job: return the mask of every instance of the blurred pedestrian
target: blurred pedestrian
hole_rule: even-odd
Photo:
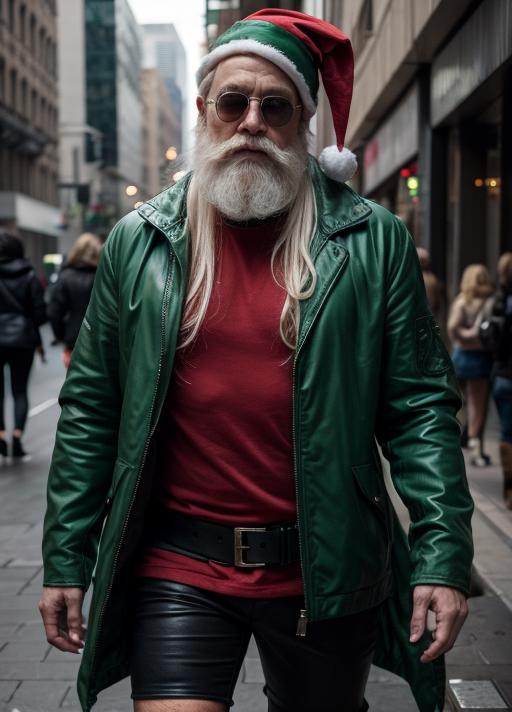
[[[88,305],[102,246],[101,238],[92,233],[84,233],[77,239],[69,253],[68,259],[59,276],[52,290],[48,310],[48,316],[56,339],[63,342],[64,346],[63,358],[65,367],[68,368],[72,352]]]
[[[480,323],[491,314],[493,303],[494,287],[487,268],[481,264],[471,264],[464,271],[460,286],[460,292],[451,305],[448,323],[448,335],[454,346],[452,358],[456,374],[461,384],[465,387],[466,395],[468,446],[471,450],[471,463],[476,466],[484,466],[490,463],[489,457],[483,453],[483,434],[487,411],[489,392],[489,382],[493,359],[492,352],[483,348],[479,335]]]
[[[433,315],[438,323],[441,323],[443,300],[443,287],[441,282],[435,274],[430,270],[430,254],[424,247],[417,247],[417,253],[421,268],[427,296],[427,300]]]
[[[493,374],[493,394],[500,420],[500,458],[503,474],[503,494],[506,507],[512,510],[512,252],[501,255],[498,264],[499,289],[493,308],[493,316],[502,321],[497,344]]]
[[[30,262],[24,258],[23,246],[20,239],[4,229],[0,229],[0,365],[1,369],[0,386],[0,455],[4,457],[8,454],[3,408],[4,394],[4,367],[9,365],[11,386],[14,403],[14,427],[12,439],[12,456],[18,458],[27,455],[21,442],[28,413],[27,385],[36,348],[43,348],[38,327],[46,321],[46,312],[42,287]]]

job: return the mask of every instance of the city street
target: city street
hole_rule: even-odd
[[[0,468],[0,650],[0,709],[6,712],[53,712],[61,709],[70,712],[79,711],[74,684],[78,663],[77,657],[57,651],[46,643],[37,607],[42,577],[40,544],[47,472],[59,410],[56,400],[64,375],[60,347],[50,347],[50,333],[45,328],[44,335],[48,358],[46,365],[37,360],[33,371],[30,392],[31,411],[24,444],[31,455],[30,461],[14,463],[7,459]],[[475,596],[470,601],[470,616],[453,651],[447,656],[449,680],[488,681],[482,689],[473,685],[469,690],[452,681],[451,688],[460,695],[469,695],[470,705],[456,706],[456,693],[449,693],[455,709],[477,708],[487,710],[512,709],[512,514],[502,507],[494,416],[491,412],[488,445],[494,465],[483,469],[469,468],[470,481],[477,508],[474,519],[476,549],[475,566]],[[406,685],[397,678],[374,667],[366,695],[372,712],[412,712],[417,709]],[[267,709],[262,689],[262,672],[255,647],[251,644],[236,690],[234,712],[262,712]],[[119,712],[131,709],[128,680],[102,693],[95,709],[99,712]],[[484,701],[479,706],[474,702],[482,691]],[[11,407],[10,400],[5,407],[8,415]]]

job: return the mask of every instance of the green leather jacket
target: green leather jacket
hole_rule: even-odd
[[[472,505],[466,482],[456,415],[460,402],[450,361],[428,308],[414,246],[401,222],[384,209],[358,196],[349,188],[325,178],[312,158],[310,166],[319,217],[311,246],[319,281],[313,296],[302,305],[299,341],[294,360],[294,445],[298,516],[307,616],[309,622],[346,615],[385,602],[376,662],[409,680],[421,712],[443,709],[444,661],[425,664],[418,662],[424,644],[408,644],[412,585],[435,582],[468,592],[472,550],[470,524]],[[93,706],[98,692],[128,674],[127,626],[131,565],[142,531],[155,468],[153,436],[171,376],[186,283],[187,259],[186,196],[188,177],[118,222],[104,248],[90,303],[60,398],[62,408],[50,472],[43,546],[46,586],[88,586],[96,568],[88,634],[78,681],[79,696],[85,712]],[[383,483],[377,441],[390,462],[393,482],[412,517],[408,545],[398,525]]]

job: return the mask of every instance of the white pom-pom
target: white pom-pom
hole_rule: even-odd
[[[323,172],[330,178],[339,182],[344,182],[351,179],[354,175],[357,169],[357,160],[355,154],[345,147],[340,152],[336,145],[332,145],[323,149],[319,157],[320,166]]]

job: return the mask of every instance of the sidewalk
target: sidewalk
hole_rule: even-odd
[[[37,606],[42,578],[40,545],[45,486],[54,433],[59,411],[54,402],[63,377],[59,350],[49,348],[49,364],[36,363],[31,386],[31,416],[27,430],[26,445],[33,458],[28,462],[0,465],[0,679],[0,712],[80,712],[74,688],[79,659],[50,647],[45,640]],[[491,681],[512,709],[512,513],[506,511],[501,502],[501,483],[499,467],[494,465],[483,469],[468,468],[469,481],[477,506],[473,522],[476,548],[475,567],[481,594],[469,600],[470,616],[454,648],[447,656],[448,678],[469,681]],[[405,682],[374,667],[366,690],[371,712],[416,712],[417,708]],[[266,701],[262,692],[263,676],[255,645],[251,642],[236,689],[234,712],[266,712]],[[93,712],[126,712],[131,709],[129,682],[126,680],[101,694]],[[491,417],[487,449],[497,464],[497,444]],[[504,702],[502,707],[479,707],[484,710],[508,709]]]

